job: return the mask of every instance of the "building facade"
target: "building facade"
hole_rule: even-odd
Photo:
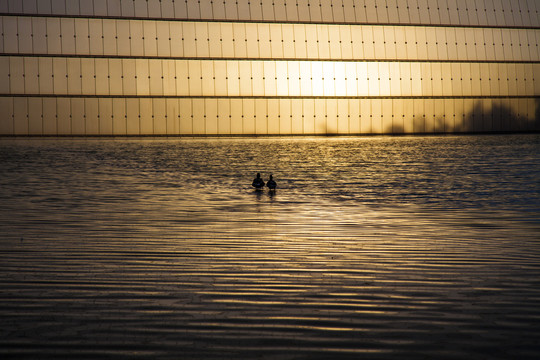
[[[540,2],[535,0],[107,0],[0,0],[0,135],[227,135],[370,134],[538,131],[540,126]]]

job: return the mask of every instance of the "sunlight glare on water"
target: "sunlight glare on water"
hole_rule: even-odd
[[[129,139],[0,139],[0,319],[0,354],[17,358],[202,358],[446,358],[536,358],[540,352],[540,298],[540,135],[502,135],[488,136],[320,138]],[[258,171],[266,181],[271,172],[279,185],[276,193],[256,192],[249,185]]]

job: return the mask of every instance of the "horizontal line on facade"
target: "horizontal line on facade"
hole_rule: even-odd
[[[268,99],[352,99],[440,99],[536,99],[540,99],[540,95],[517,95],[477,96],[203,96],[173,95],[169,96],[163,95],[79,95],[54,94],[0,94],[0,98],[7,98],[11,97],[16,98],[88,98],[135,99]]]
[[[540,61],[512,60],[444,60],[416,59],[417,60],[399,59],[326,59],[298,58],[247,58],[225,57],[216,58],[214,57],[178,57],[156,56],[131,56],[99,55],[54,54],[16,53],[0,53],[0,57],[21,57],[44,58],[75,58],[108,59],[136,59],[165,60],[176,60],[174,61],[185,60],[214,61],[263,61],[290,62],[294,61],[313,62],[372,62],[395,63],[497,63],[520,64],[540,64]]]
[[[47,14],[2,13],[1,13],[0,16],[25,17],[63,18],[71,18],[75,19],[79,18],[90,19],[132,20],[141,20],[175,22],[199,22],[254,23],[285,24],[342,25],[380,26],[404,26],[456,28],[481,28],[504,29],[540,29],[540,27],[528,26],[514,26],[482,25],[441,24],[409,23],[390,23],[354,22],[335,22],[313,21],[264,20],[228,19],[201,19],[179,18],[147,17],[117,16],[101,16],[79,15]]]

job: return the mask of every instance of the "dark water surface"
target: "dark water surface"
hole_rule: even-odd
[[[52,358],[237,359],[246,358],[311,359],[358,358],[369,359],[458,359],[534,359],[540,354],[540,135],[320,138],[185,139],[0,139],[0,358]],[[258,170],[266,180],[272,172],[279,185],[276,193],[254,192],[249,185]]]

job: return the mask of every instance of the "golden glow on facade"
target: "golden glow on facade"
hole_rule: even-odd
[[[2,36],[0,43],[0,135],[57,135],[326,134],[466,132],[538,130],[538,105],[540,66],[540,30],[538,6],[534,1],[498,2],[488,6],[484,0],[468,2],[465,12],[460,0],[388,1],[274,1],[250,2],[127,0],[26,0],[22,1],[0,1]]]

